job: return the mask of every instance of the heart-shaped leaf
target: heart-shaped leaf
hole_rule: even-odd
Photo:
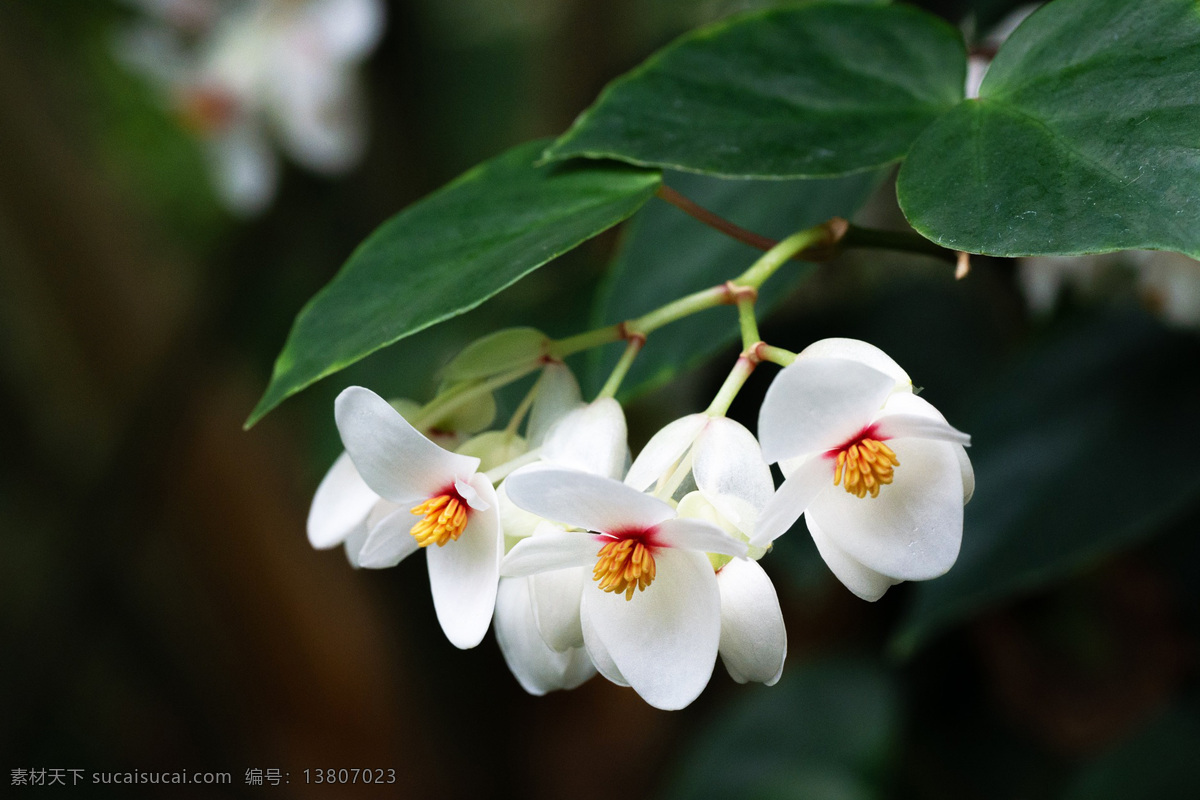
[[[739,17],[687,34],[608,86],[594,105],[547,152],[548,158],[601,157],[726,177],[798,178],[840,175],[877,167],[900,159],[920,132],[963,97],[966,49],[958,32],[937,18],[911,7],[820,2]]]
[[[931,126],[914,144],[900,172],[897,191],[900,203],[911,224],[922,234],[948,248],[995,255],[1076,254],[1131,249],[1169,249],[1200,256],[1200,10],[1194,0],[1055,0],[1027,18],[1000,50],[981,87],[979,100],[968,100]]]

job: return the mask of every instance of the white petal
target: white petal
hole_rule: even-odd
[[[555,466],[588,472],[610,478],[619,479],[623,470],[628,447],[625,416],[619,404],[613,398],[603,398],[569,412],[551,429],[542,446],[542,460]]]
[[[716,576],[721,599],[721,630],[719,651],[726,668],[735,681],[742,683],[753,681],[774,685],[781,675],[787,651],[786,631],[777,595],[772,582],[760,565],[755,561],[735,559],[724,566]]]
[[[668,475],[675,467],[688,449],[713,418],[703,414],[693,414],[673,421],[654,434],[633,462],[625,479],[625,483],[640,491],[646,491]]]
[[[839,358],[859,362],[882,372],[892,377],[896,384],[896,388],[911,393],[911,380],[907,373],[894,360],[878,347],[861,340],[845,338],[828,338],[813,343],[799,353],[796,359],[825,358]]]
[[[506,480],[509,498],[520,507],[543,518],[592,531],[609,532],[635,527],[648,528],[674,516],[674,510],[664,502],[615,480],[578,471],[540,468],[518,470]]]
[[[796,521],[826,489],[832,487],[834,462],[822,455],[817,455],[806,460],[784,481],[759,515],[751,543],[763,548],[788,531]]]
[[[348,387],[335,400],[335,416],[342,439],[364,481],[381,496],[401,504],[408,504],[426,499],[449,486],[457,479],[472,475],[479,463],[477,459],[451,453],[435,445],[419,433],[381,397],[363,387]]]
[[[965,99],[977,99],[982,82],[990,66],[991,59],[985,56],[969,55],[967,63],[967,71],[964,90]]]
[[[865,566],[847,554],[829,537],[824,533],[811,515],[806,521],[809,531],[820,555],[833,573],[850,591],[861,599],[873,602],[879,599],[893,585],[899,582]]]
[[[279,162],[265,136],[256,124],[245,120],[237,122],[223,134],[206,142],[206,153],[218,195],[231,211],[242,216],[252,216],[261,212],[269,205],[276,192],[279,176]]]
[[[499,507],[501,524],[505,537],[510,540],[516,540],[529,537],[543,521],[541,517],[526,511],[515,505],[507,495],[507,479],[497,487],[497,495]]]
[[[903,414],[889,414],[878,419],[876,431],[885,439],[904,438],[920,438],[929,440],[946,441],[965,446],[970,444],[970,436],[945,423],[940,423],[922,416]]]
[[[581,603],[580,614],[586,649],[589,658],[595,666],[599,673],[612,683],[624,687],[629,687],[629,683],[620,672],[603,642],[596,633],[595,629],[585,604]]]
[[[344,452],[338,457],[317,488],[307,520],[307,531],[310,544],[316,549],[326,549],[343,542],[354,529],[363,525],[369,512],[379,498],[363,481],[348,454]]]
[[[579,610],[582,590],[590,577],[582,566],[566,569],[542,572],[529,577],[534,617],[543,640],[552,650],[564,652],[572,648],[582,648],[584,643]]]
[[[369,533],[357,556],[359,566],[372,569],[393,567],[420,548],[417,541],[411,534],[411,528],[419,519],[403,506],[397,507],[377,522],[369,521]]]
[[[537,395],[530,410],[530,415],[526,431],[526,436],[531,448],[541,446],[550,430],[564,415],[581,404],[582,394],[577,380],[571,370],[562,362],[550,362],[543,368],[538,384]]]
[[[975,485],[975,478],[973,468],[968,455],[962,446],[958,446],[955,451],[957,457],[960,465],[963,487],[963,504],[967,505],[973,496]]]
[[[748,533],[754,531],[756,514],[766,506],[774,492],[774,484],[758,443],[752,434],[740,424],[724,417],[712,420],[697,440],[692,468],[697,487],[721,513],[741,530]]]
[[[893,377],[857,361],[831,358],[810,358],[796,361],[781,371],[769,387],[760,410],[759,431],[764,458],[769,462],[827,450],[840,445],[859,433],[877,414],[896,385]]]
[[[703,691],[711,676],[718,650],[720,635],[720,595],[710,561],[702,555],[684,550],[663,550],[656,555],[657,573],[654,583],[627,601],[624,594],[604,592],[594,585],[584,589],[582,607],[590,617],[591,627],[619,671],[640,696],[657,709],[672,710],[686,707]],[[589,642],[588,649],[594,656],[593,645]]]
[[[575,687],[596,672],[581,648],[562,653],[551,650],[542,640],[535,625],[530,594],[529,578],[502,578],[499,584],[494,617],[496,638],[506,663],[523,688],[531,694],[540,696],[550,691]]]
[[[504,558],[502,565],[502,574],[507,577],[522,577],[544,572],[594,564],[604,541],[598,535],[577,531],[551,531],[527,537],[518,542]]]
[[[470,508],[479,511],[485,511],[498,505],[498,501],[495,497],[494,491],[486,496],[482,495],[475,487],[472,482],[465,482],[457,479],[454,484],[455,491],[465,500]]]
[[[722,554],[738,557],[745,556],[747,548],[746,543],[735,538],[714,524],[698,519],[686,519],[678,518],[665,521],[658,526],[654,538],[656,542],[666,547],[697,552]]]
[[[859,498],[835,486],[812,502],[806,514],[847,554],[869,568],[891,578],[902,580],[924,580],[943,574],[954,564],[961,544],[963,516],[961,467],[953,444],[919,439],[899,439],[889,442],[900,463],[895,469],[893,483],[882,487],[879,496]]]
[[[356,76],[351,70],[314,57],[300,48],[276,49],[272,63],[273,79],[270,83],[269,107],[277,134],[287,153],[299,164],[316,172],[332,175],[344,173],[361,159],[366,147],[366,131],[364,103]]]
[[[494,491],[489,481],[482,475],[475,475],[471,481],[473,487],[491,505],[487,511],[470,511],[466,528],[459,538],[441,547],[433,546],[426,548],[431,590],[439,623],[450,642],[461,649],[468,649],[479,644],[486,632],[494,610],[503,545]]]
[[[591,660],[585,647],[581,646],[567,651],[561,654],[568,659],[561,678],[561,688],[565,690],[571,690],[583,684],[597,674],[597,669]]]
[[[357,527],[348,535],[343,544],[343,548],[348,562],[355,569],[361,569],[360,554],[369,533],[365,524]]]
[[[899,431],[898,436],[911,435],[960,443],[955,452],[960,464],[963,484],[963,504],[969,502],[974,491],[974,477],[973,468],[962,445],[969,443],[969,435],[961,433],[949,426],[944,417],[932,404],[920,397],[913,395],[892,395],[885,406],[885,416],[880,418],[882,432]],[[901,414],[906,420],[913,416],[922,417],[929,421],[933,431],[921,433],[915,430],[920,425],[914,425],[906,431],[903,426],[894,426],[892,413]]]
[[[384,30],[386,17],[384,3],[380,0],[320,0],[309,4],[307,11],[309,29],[319,36],[326,51],[334,59],[345,62],[361,59],[375,48]]]
[[[890,397],[881,414],[875,421],[876,431],[886,439],[911,437],[954,442],[961,445],[970,445],[970,436],[949,425],[941,414],[927,401],[915,395],[905,394],[897,394]]]

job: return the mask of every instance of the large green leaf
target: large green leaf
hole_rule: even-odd
[[[442,189],[399,213],[381,226],[358,247],[334,279],[311,300],[298,315],[276,365],[268,388],[247,422],[251,425],[287,396],[385,346],[429,326],[469,310],[543,264],[631,215],[652,196],[660,181],[660,173],[609,163],[534,166],[546,142],[536,141],[519,146],[467,172]]]
[[[712,798],[779,798],[839,800],[868,800],[882,796],[879,778],[899,730],[898,696],[889,676],[871,663],[847,660],[832,660],[806,665],[789,665],[777,686],[742,689],[738,703],[717,714],[687,750],[665,795],[673,800]]]
[[[962,549],[957,563],[946,575],[914,587],[914,602],[893,643],[900,653],[910,653],[937,632],[972,615],[1071,574],[1160,530],[1200,495],[1200,474],[1186,455],[1200,450],[1200,427],[1194,423],[1200,378],[1194,367],[1200,358],[1196,337],[1166,331],[1157,323],[1140,315],[1094,322],[1054,341],[1003,374],[990,398],[955,423],[973,435],[970,453],[976,474],[976,492],[966,511]]]
[[[597,324],[612,323],[634,318],[674,299],[730,280],[750,266],[762,253],[700,223],[673,206],[658,202],[649,205],[631,222],[630,231],[598,299]],[[727,181],[680,173],[667,174],[668,184],[704,207],[759,234],[781,238],[835,216],[849,217],[862,205],[879,182],[880,174],[873,172],[833,179],[804,181]],[[739,339],[736,311],[720,307],[680,320],[653,333],[627,377],[623,394],[629,397],[661,384]],[[762,288],[759,311],[768,310],[814,268],[794,261]],[[610,348],[604,360],[596,359],[593,383],[597,388],[614,365],[620,351]]]
[[[547,152],[548,158],[604,157],[719,176],[781,178],[834,176],[877,167],[901,158],[921,131],[963,97],[965,50],[960,34],[939,19],[910,7],[822,2],[742,16],[686,35],[607,87],[595,104]]]
[[[998,255],[1073,254],[1139,248],[1176,250],[1200,256],[1200,16],[1195,0],[1056,0],[1035,13],[1004,43],[985,79],[978,100],[967,101],[930,127],[914,144],[899,175],[897,196],[912,226],[929,238],[951,249]]]

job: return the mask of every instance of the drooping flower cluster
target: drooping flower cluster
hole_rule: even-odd
[[[709,683],[718,655],[735,681],[773,684],[781,677],[787,648],[783,616],[772,582],[758,562],[801,515],[832,572],[856,595],[874,601],[898,581],[931,579],[951,568],[962,534],[962,509],[974,486],[964,435],[950,426],[931,405],[914,394],[907,374],[878,348],[853,340],[824,340],[807,348],[779,373],[764,399],[759,425],[762,447],[750,431],[719,414],[692,414],[665,426],[629,463],[624,413],[609,396],[584,404],[568,368],[540,351],[537,336],[505,332],[472,347],[452,367],[460,382],[445,391],[460,411],[478,403],[487,411],[457,428],[435,414],[407,411],[417,423],[452,437],[437,445],[391,405],[367,389],[352,386],[337,397],[336,418],[347,453],[338,459],[316,493],[309,524],[310,540],[319,548],[344,543],[352,564],[385,568],[424,548],[438,620],[450,641],[461,649],[478,645],[492,620],[506,662],[523,687],[533,695],[578,686],[598,672],[659,708],[676,709],[690,704]],[[542,370],[521,410],[505,429],[460,439],[494,411],[486,379],[500,372]],[[779,462],[786,479],[776,491],[767,462]],[[523,437],[516,432],[526,410],[531,418]]]
[[[319,174],[341,175],[360,160],[366,143],[365,118],[357,67],[378,43],[383,30],[386,6],[378,0],[136,0],[148,14],[145,22],[129,31],[118,42],[118,53],[125,62],[154,81],[179,121],[202,141],[219,197],[237,214],[254,214],[264,209],[274,196],[280,174],[276,145],[298,164]]]

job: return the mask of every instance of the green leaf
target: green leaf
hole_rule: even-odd
[[[1174,456],[1200,450],[1200,428],[1194,424],[1196,398],[1200,396],[1200,375],[1193,368],[1200,358],[1196,337],[1171,332],[1139,315],[1094,322],[1057,339],[1002,375],[990,397],[955,423],[972,435],[971,459],[976,473],[976,493],[966,509],[962,548],[957,563],[946,575],[914,587],[913,603],[892,644],[899,653],[909,654],[938,632],[973,615],[1072,574],[1159,531],[1200,496],[1200,473]]]
[[[897,692],[887,674],[875,666],[861,661],[833,660],[800,666],[789,666],[777,686],[739,689],[739,702],[718,713],[687,750],[665,795],[673,800],[699,800],[703,798],[822,798],[826,800],[868,800],[882,796],[877,780],[898,732],[899,713]]]
[[[930,127],[913,146],[898,178],[898,199],[911,224],[925,236],[948,248],[995,255],[1076,254],[1131,249],[1170,249],[1200,256],[1200,94],[1200,10],[1194,0],[1056,0],[1033,14],[1001,48],[982,85],[980,99],[965,102]]]
[[[661,179],[658,173],[615,164],[533,165],[546,142],[534,141],[519,146],[475,168],[388,220],[360,245],[340,271],[299,313],[277,362],[269,386],[247,422],[250,426],[286,397],[385,346],[432,325],[468,311],[538,267],[631,215],[652,196]]]
[[[835,176],[878,167],[902,158],[919,133],[963,98],[966,52],[960,35],[940,19],[910,7],[823,2],[757,13],[722,22],[684,36],[608,86],[597,101],[547,152],[547,158],[601,157],[726,177],[786,178]]]
[[[639,316],[667,302],[736,277],[753,263],[762,253],[708,227],[664,202],[651,203],[635,218],[606,283],[598,297],[596,324],[614,323]],[[835,216],[849,217],[865,202],[882,177],[873,171],[837,179],[805,181],[726,181],[679,173],[666,175],[667,183],[704,207],[759,234],[781,238]],[[622,396],[631,396],[658,386],[739,339],[737,315],[731,308],[717,308],[683,319],[652,333],[626,379]],[[784,266],[760,293],[759,314],[770,309],[814,269],[812,265],[794,262]],[[599,388],[620,354],[611,348],[604,359],[595,359],[592,385]]]

